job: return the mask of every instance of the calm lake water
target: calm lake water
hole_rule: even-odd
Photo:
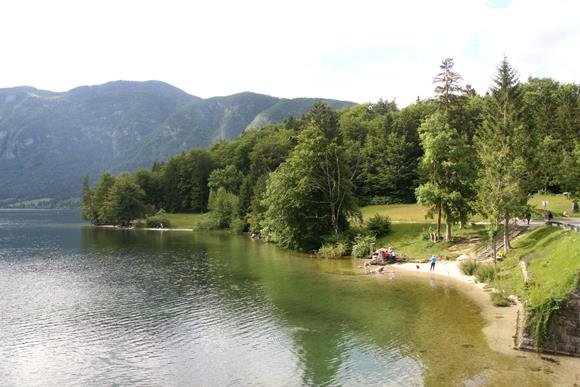
[[[482,332],[484,321],[477,305],[449,282],[386,273],[381,280],[360,274],[357,260],[323,260],[284,251],[243,237],[183,232],[128,231],[88,228],[74,212],[0,210],[0,385],[267,385],[540,385],[542,374],[526,367],[520,360],[491,351]]]

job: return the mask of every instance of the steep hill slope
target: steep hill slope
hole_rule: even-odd
[[[300,116],[308,110],[314,101],[309,99],[286,100],[254,93],[242,93],[230,96],[204,99],[190,95],[168,84],[157,81],[138,82],[118,81],[96,86],[85,86],[61,93],[40,90],[30,87],[0,89],[0,199],[11,198],[29,199],[38,198],[65,198],[79,195],[80,182],[87,173],[93,179],[105,170],[116,172],[150,166],[154,160],[163,160],[176,153],[195,147],[206,147],[220,140],[235,138],[249,127],[254,128],[281,121],[289,115]],[[349,102],[332,101],[334,107],[349,106]]]

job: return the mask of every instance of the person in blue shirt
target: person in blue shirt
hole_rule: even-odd
[[[430,259],[431,264],[430,267],[430,271],[434,271],[435,269],[435,265],[437,260],[435,255],[432,255]]]

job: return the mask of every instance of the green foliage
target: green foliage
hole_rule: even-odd
[[[217,169],[213,170],[208,179],[208,186],[210,190],[216,191],[220,188],[222,188],[229,192],[235,194],[239,194],[240,188],[243,178],[243,174],[239,171],[238,171],[234,165],[229,165],[224,168]]]
[[[164,172],[162,176],[162,182],[164,193],[163,207],[172,212],[188,211],[203,212],[207,209],[209,193],[208,180],[211,173],[215,167],[215,163],[210,153],[205,150],[195,149],[189,152],[171,158],[164,166]]]
[[[499,291],[495,291],[490,294],[492,302],[495,306],[502,307],[506,307],[511,305],[511,303],[505,292]]]
[[[242,219],[238,218],[234,218],[230,223],[230,227],[229,227],[231,232],[237,234],[241,234],[245,231],[247,224]]]
[[[108,172],[104,172],[101,176],[95,187],[93,195],[93,201],[92,205],[93,207],[90,213],[93,214],[94,218],[89,220],[95,224],[104,224],[109,223],[113,220],[108,217],[107,199],[110,191],[115,182],[115,177]]]
[[[229,228],[233,221],[237,218],[239,202],[239,198],[235,195],[226,191],[222,186],[216,191],[210,191],[208,206],[211,218],[216,228],[221,229]]]
[[[146,218],[146,223],[147,227],[152,228],[156,228],[160,227],[167,228],[171,228],[171,222],[166,212],[162,209],[153,215]]]
[[[345,161],[340,140],[336,135],[338,130],[336,126],[337,119],[334,112],[317,105],[306,119],[310,124],[300,133],[298,143],[284,163],[270,176],[262,205],[267,208],[261,226],[261,233],[284,247],[305,250],[319,249],[325,235],[337,234],[346,229],[348,217],[357,211],[356,201],[352,191],[352,183],[349,179],[349,168]]]
[[[420,133],[421,143],[425,152],[421,161],[421,169],[427,181],[415,190],[418,202],[430,209],[429,216],[438,213],[437,222],[437,231],[438,235],[441,220],[439,215],[441,211],[447,220],[448,227],[445,240],[450,240],[451,224],[460,220],[465,221],[470,210],[470,201],[474,195],[472,186],[473,168],[468,150],[458,132],[447,124],[445,115],[441,113],[435,113],[427,118],[420,127]]]
[[[148,205],[157,208],[162,208],[164,203],[164,197],[162,175],[160,166],[155,166],[156,170],[139,169],[134,175],[135,182],[142,188],[145,194],[144,202]]]
[[[465,259],[467,260],[463,260],[460,264],[460,268],[462,272],[466,275],[467,275],[471,276],[475,274],[479,266],[479,265],[476,260],[469,259]]]
[[[144,203],[145,194],[143,190],[137,185],[129,174],[123,173],[116,177],[114,183],[107,192],[105,201],[102,207],[102,218],[108,223],[117,225],[128,226],[134,219],[142,218],[145,214],[146,207]]]
[[[367,256],[371,253],[371,245],[376,244],[376,237],[373,235],[358,234],[354,239],[351,251],[351,255],[354,257],[359,258]]]
[[[339,242],[335,244],[323,244],[321,248],[317,251],[317,255],[324,258],[338,258],[347,255],[349,248],[348,244],[344,242]]]
[[[487,264],[482,264],[477,267],[475,271],[475,276],[478,282],[486,283],[490,283],[495,279],[497,272],[496,266]]]
[[[479,174],[478,183],[478,209],[490,225],[490,234],[493,245],[499,222],[504,221],[504,251],[509,251],[509,231],[508,222],[511,217],[522,212],[527,202],[527,188],[531,183],[527,173],[529,164],[529,138],[522,123],[522,108],[521,89],[516,72],[504,58],[498,69],[486,108],[485,119],[481,130],[476,137],[477,152],[482,167]]]
[[[383,216],[379,214],[376,214],[366,222],[365,225],[366,230],[368,230],[370,234],[374,235],[376,237],[381,237],[388,234],[390,231],[391,222],[389,216]]]
[[[97,209],[94,204],[94,194],[90,188],[89,181],[89,177],[85,176],[82,183],[82,200],[81,215],[82,219],[93,222],[97,219],[98,216]]]
[[[417,140],[415,136],[410,136],[408,132],[416,131],[422,113],[418,113],[419,120],[409,123],[407,127],[401,127],[396,119],[400,114],[394,102],[386,102],[380,101],[376,104],[370,104],[360,105],[342,112],[340,119],[340,129],[343,137],[345,149],[353,175],[353,180],[356,192],[362,202],[369,202],[374,197],[381,197],[386,198],[381,202],[414,202],[413,191],[417,174]]]
[[[529,303],[526,306],[528,314],[527,328],[531,329],[533,336],[535,345],[539,348],[543,348],[551,333],[550,329],[554,318],[559,310],[565,305],[570,294],[578,288],[580,284],[580,271],[578,271],[574,277],[568,277],[565,282],[561,282],[563,291],[561,290],[547,294],[540,295],[542,301],[534,300],[533,293]]]

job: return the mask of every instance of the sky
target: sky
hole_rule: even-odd
[[[524,82],[529,76],[550,77],[562,82],[580,83],[580,0],[425,0],[349,0],[295,0],[289,1],[263,0],[159,0],[20,0],[0,2],[0,88],[26,85],[46,90],[63,91],[82,85],[94,85],[116,80],[161,80],[202,98],[252,91],[285,98],[314,97],[342,99],[360,103],[394,99],[401,108],[419,98],[433,96],[433,79],[443,58],[454,58],[455,70],[481,94],[488,89],[497,65],[505,54]]]

